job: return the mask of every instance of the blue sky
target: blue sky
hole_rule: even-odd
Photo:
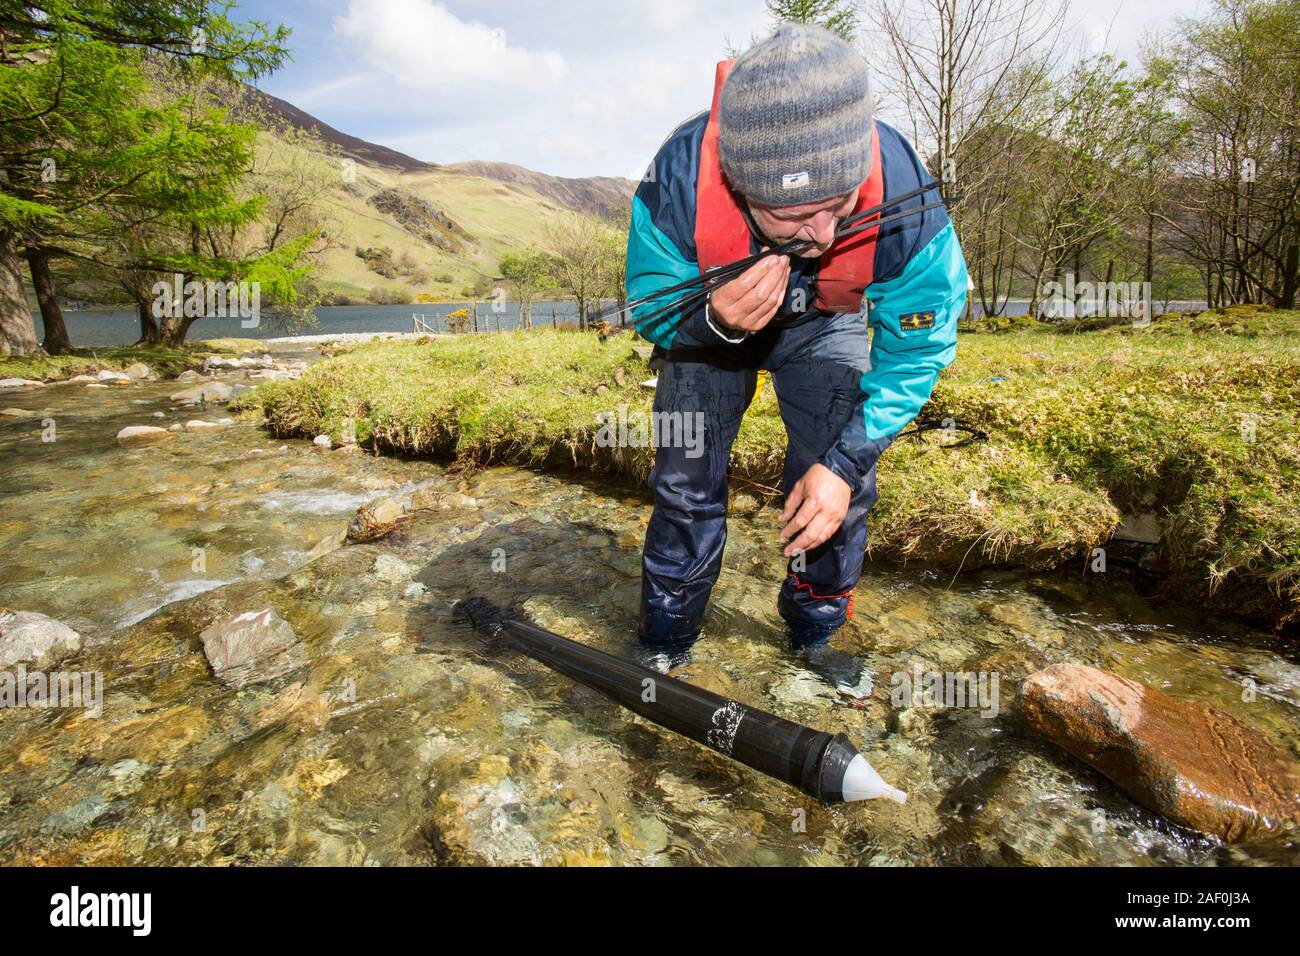
[[[723,56],[728,42],[742,47],[769,27],[762,0],[567,0],[558,3],[500,0],[242,0],[234,16],[281,22],[292,28],[293,62],[258,85],[344,131],[437,163],[477,159],[506,161],[563,176],[607,175],[636,176],[675,124],[708,105],[714,62]],[[1085,0],[1071,16],[1070,27],[1082,37],[1105,31],[1113,51],[1131,57],[1144,30],[1169,25],[1177,14],[1195,14],[1204,0]]]

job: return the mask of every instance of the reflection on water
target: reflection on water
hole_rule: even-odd
[[[824,809],[799,793],[662,730],[528,660],[496,650],[451,624],[450,603],[470,593],[523,605],[541,625],[620,655],[631,652],[647,503],[633,490],[503,468],[460,479],[434,464],[314,451],[306,442],[274,442],[250,422],[145,447],[119,448],[112,437],[123,426],[218,416],[169,409],[167,384],[135,384],[102,391],[62,385],[4,398],[38,417],[0,420],[0,605],[50,613],[83,631],[88,646],[65,667],[105,672],[104,717],[68,711],[11,710],[0,714],[0,860],[57,863],[242,863],[991,864],[1295,863],[1294,849],[1275,842],[1234,849],[1174,827],[1134,804],[1105,779],[1022,728],[1011,711],[1016,681],[1049,662],[1080,660],[1219,707],[1252,723],[1294,754],[1300,746],[1300,668],[1272,636],[1145,602],[1114,573],[1104,587],[1069,575],[978,574],[955,581],[920,570],[871,570],[857,592],[857,615],[837,641],[869,661],[877,690],[860,708],[838,699],[785,653],[773,599],[783,574],[773,511],[734,520],[711,620],[684,678],[822,730],[846,732],[887,779],[911,793],[907,805],[879,802]],[[304,642],[308,664],[273,682],[231,691],[213,678],[196,635],[213,620],[274,606]],[[956,670],[999,675],[996,715],[973,708],[898,707],[890,698],[899,674]],[[336,547],[355,506],[381,493],[406,498],[417,489],[435,500],[393,536],[371,544]],[[54,419],[58,441],[40,442],[41,418]],[[1241,700],[1245,678],[1260,687],[1254,703]]]

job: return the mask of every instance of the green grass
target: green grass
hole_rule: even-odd
[[[1300,619],[1300,454],[1296,431],[1300,394],[1300,313],[1240,311],[1166,318],[1140,330],[1125,325],[1077,335],[1046,327],[962,335],[957,363],[943,374],[924,417],[954,417],[990,432],[990,440],[950,451],[927,440],[900,440],[882,459],[879,476],[881,498],[871,521],[872,556],[950,568],[996,565],[1042,568],[1085,557],[1109,539],[1124,513],[1155,512],[1162,523],[1170,593],[1281,628]],[[302,379],[268,382],[240,399],[245,407],[260,406],[276,435],[341,435],[352,418],[360,440],[387,452],[451,457],[475,465],[505,462],[548,468],[568,468],[637,480],[649,473],[652,449],[597,447],[598,414],[626,406],[649,412],[652,394],[637,383],[650,375],[625,336],[602,345],[591,335],[545,330],[419,343],[362,344],[311,368]],[[767,486],[779,483],[785,437],[770,384],[753,404],[733,450],[732,475]]]
[[[249,339],[213,339],[193,342],[179,348],[159,346],[135,346],[80,348],[66,355],[0,356],[0,378],[16,377],[42,381],[57,381],[83,374],[93,374],[103,369],[120,370],[139,361],[146,364],[162,377],[174,377],[189,368],[200,368],[207,357],[214,355],[232,355],[247,351],[263,351],[265,344]]]

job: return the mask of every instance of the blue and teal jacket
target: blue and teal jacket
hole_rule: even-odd
[[[853,417],[822,462],[854,486],[889,441],[915,417],[932,392],[939,372],[955,358],[957,322],[965,306],[968,282],[965,260],[946,210],[939,207],[881,227],[876,244],[873,280],[866,292],[872,336],[871,367],[861,378],[861,414]],[[627,256],[627,295],[632,300],[699,275],[695,243],[696,188],[702,140],[710,114],[706,111],[678,126],[658,151],[633,198]],[[729,342],[707,319],[703,303],[636,327],[643,337],[666,350],[727,347]],[[933,181],[909,143],[894,129],[877,119],[885,201]],[[792,257],[788,297],[771,324],[808,319],[808,313],[795,311],[792,304],[813,302],[817,260]],[[933,201],[934,193],[926,193],[884,211],[889,215]],[[669,300],[655,300],[633,311],[634,322],[667,304]]]

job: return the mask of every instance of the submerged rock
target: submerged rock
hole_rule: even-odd
[[[287,673],[305,661],[297,636],[292,627],[270,607],[261,611],[244,613],[235,618],[211,624],[199,634],[204,651],[216,677],[229,686],[241,688],[248,684],[264,682]]]
[[[160,440],[169,437],[169,430],[156,426],[128,426],[118,432],[116,438],[119,444],[124,445],[145,443]]]
[[[228,400],[234,393],[233,386],[217,381],[210,381],[198,384],[174,393],[169,396],[171,401],[180,404],[191,404],[214,403]]]
[[[34,665],[38,668],[46,668],[79,651],[81,647],[81,637],[76,631],[59,621],[35,612],[0,609],[0,667],[8,667],[20,663]]]
[[[383,581],[394,584],[408,582],[415,574],[417,569],[412,565],[390,554],[382,554],[377,556],[372,567],[372,573],[378,578]]]
[[[1153,688],[1101,670],[1077,664],[1056,664],[1029,676],[1020,689],[1019,708],[1031,727],[1107,776],[1138,802],[1182,825],[1232,841],[1300,823],[1300,769],[1258,731],[1238,719],[1202,703],[1178,699]]]
[[[185,423],[185,431],[190,432],[196,432],[220,430],[226,427],[230,423],[227,421],[218,421],[192,420]]]
[[[383,498],[375,502],[361,506],[349,525],[347,538],[353,542],[365,542],[375,540],[392,532],[404,514],[404,510],[400,502],[392,498]]]
[[[446,492],[433,488],[422,488],[411,494],[411,511],[450,511],[456,509],[477,509],[479,500],[460,492]]]

